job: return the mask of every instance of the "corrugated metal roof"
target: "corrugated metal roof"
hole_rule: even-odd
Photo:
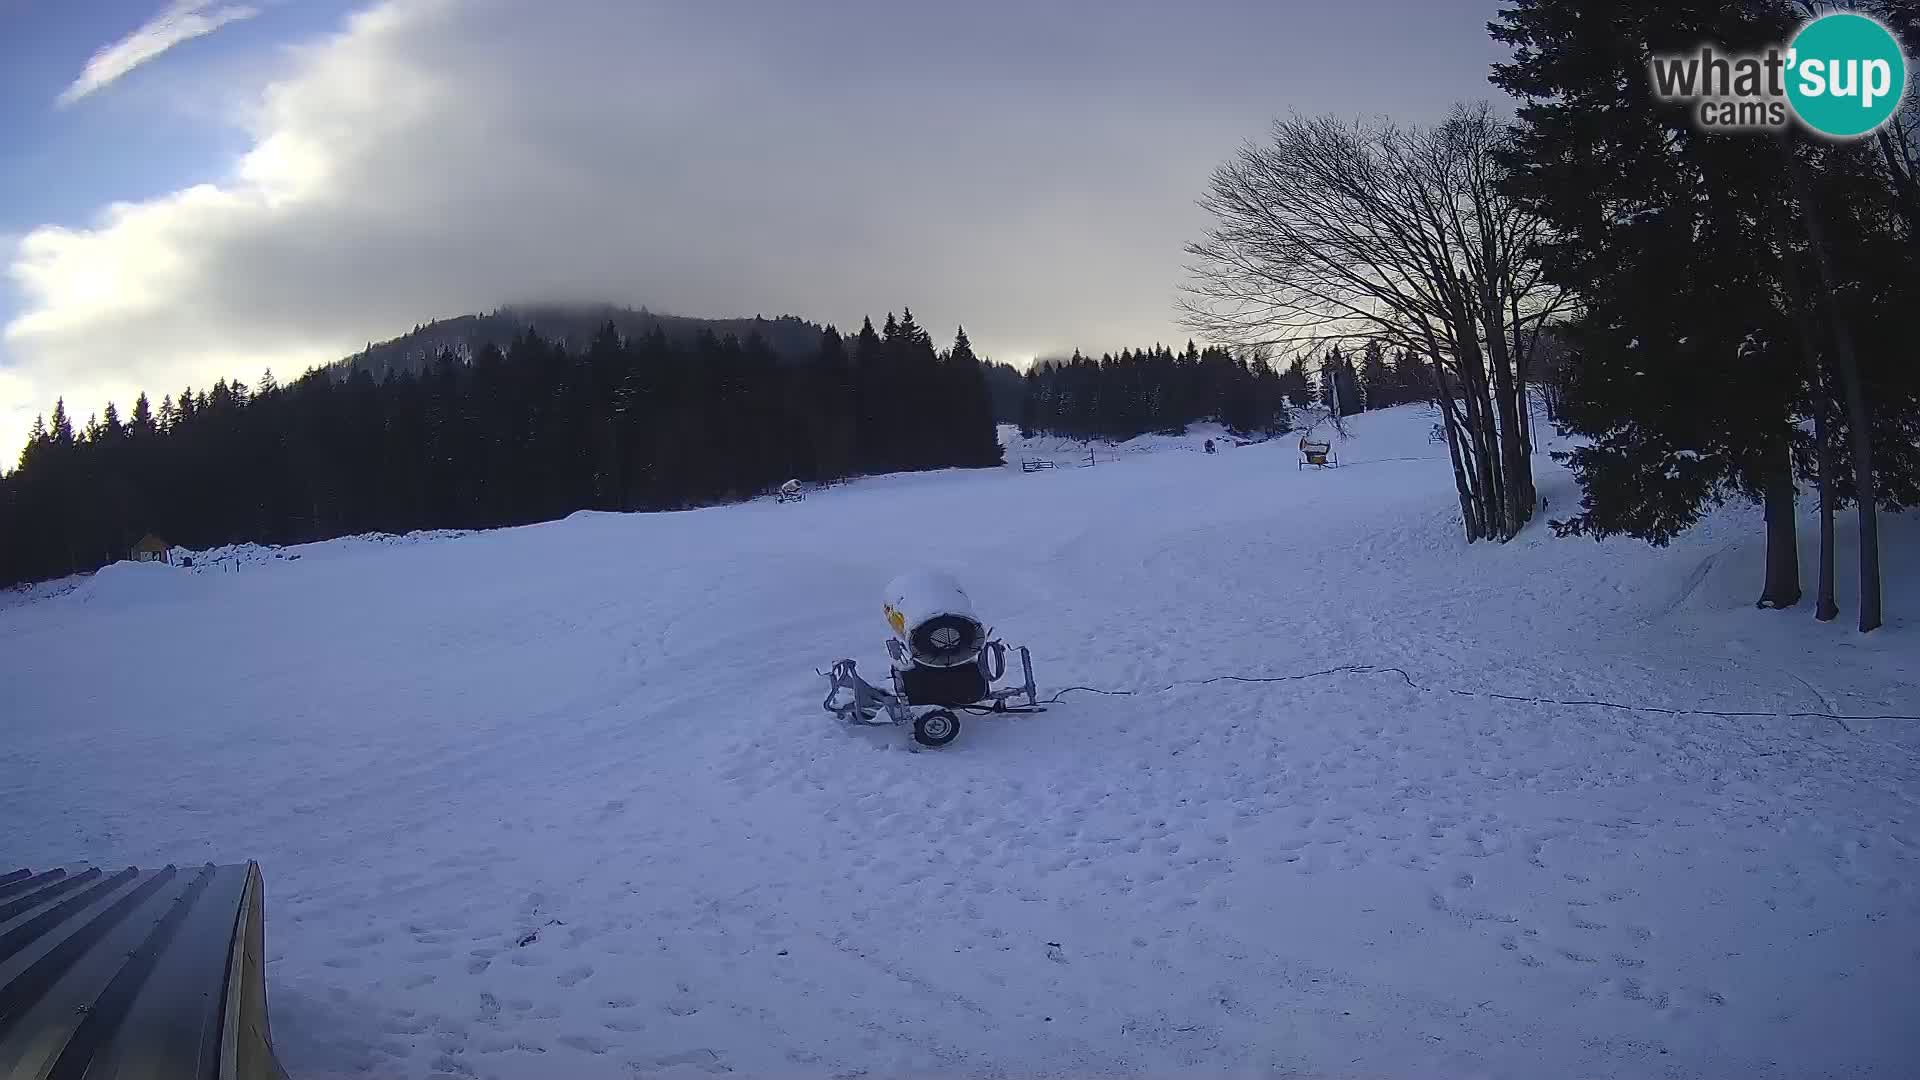
[[[270,1053],[260,961],[262,892],[256,864],[106,871],[98,868],[0,873],[0,1080],[240,1080],[284,1076]]]

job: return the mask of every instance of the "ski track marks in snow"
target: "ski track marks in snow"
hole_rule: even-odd
[[[1307,1074],[1646,1076],[1905,1075],[1920,1052],[1903,1018],[1920,970],[1914,740],[1895,726],[1790,718],[1670,717],[1422,693],[1394,677],[1343,672],[1291,683],[1185,685],[1118,699],[1076,694],[1037,716],[972,717],[945,751],[915,752],[903,730],[837,728],[818,708],[816,668],[843,654],[880,669],[878,587],[957,499],[1013,500],[1003,526],[944,531],[941,552],[1006,639],[1033,646],[1043,692],[1072,683],[1138,691],[1218,675],[1281,675],[1351,664],[1399,664],[1428,686],[1700,707],[1917,712],[1910,632],[1898,624],[1864,643],[1751,612],[1741,579],[1752,520],[1723,514],[1668,552],[1525,536],[1502,548],[1458,544],[1447,475],[1416,409],[1365,417],[1342,455],[1370,468],[1298,474],[1284,443],[1027,476],[1008,470],[872,479],[781,509],[759,504],[674,515],[608,516],[388,548],[354,545],[236,575],[189,578],[211,592],[127,609],[59,596],[0,612],[0,671],[26,698],[0,809],[26,824],[20,862],[255,856],[266,867],[272,1012],[282,1056],[298,1076],[500,1077]],[[73,634],[109,674],[74,679]],[[1541,488],[1559,502],[1565,475],[1540,458]],[[195,717],[135,704],[195,701]]]

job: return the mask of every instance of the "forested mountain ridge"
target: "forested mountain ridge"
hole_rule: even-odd
[[[484,314],[469,314],[417,325],[412,331],[368,347],[329,366],[340,378],[364,369],[378,382],[389,374],[420,375],[444,351],[468,361],[489,344],[504,350],[520,334],[527,331],[576,351],[583,350],[609,322],[626,338],[644,338],[658,330],[674,345],[689,345],[702,330],[721,340],[731,336],[744,343],[757,335],[783,364],[810,358],[816,348],[824,325],[793,315],[714,318],[682,316],[604,303],[509,306]],[[996,422],[1016,421],[1024,389],[1019,368],[982,360]]]
[[[667,314],[606,303],[506,306],[484,314],[468,314],[415,326],[412,331],[368,347],[331,365],[342,378],[364,369],[378,382],[390,373],[420,375],[444,350],[468,361],[488,344],[504,349],[521,333],[531,330],[543,339],[575,351],[583,350],[609,322],[626,338],[644,338],[659,330],[674,345],[689,345],[702,329],[721,339],[731,336],[745,343],[757,334],[778,359],[791,361],[812,355],[824,326],[789,314],[770,319],[762,317],[703,318]]]

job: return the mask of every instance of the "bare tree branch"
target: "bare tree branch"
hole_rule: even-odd
[[[1534,497],[1526,426],[1524,366],[1544,325],[1568,303],[1565,294],[1547,281],[1537,254],[1549,235],[1545,221],[1502,194],[1500,156],[1511,134],[1488,103],[1456,106],[1445,122],[1431,129],[1404,128],[1384,119],[1348,125],[1330,117],[1276,120],[1267,143],[1244,145],[1214,172],[1201,204],[1215,222],[1187,251],[1192,258],[1181,306],[1185,325],[1211,340],[1302,355],[1343,343],[1374,339],[1432,360],[1469,538],[1512,537],[1531,516]]]

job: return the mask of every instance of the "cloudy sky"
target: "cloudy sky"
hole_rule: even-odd
[[[843,325],[905,305],[942,337],[963,321],[980,350],[997,359],[1185,338],[1172,321],[1183,245],[1205,225],[1193,204],[1213,164],[1287,110],[1431,119],[1453,100],[1491,97],[1486,66],[1500,55],[1483,30],[1498,0],[1085,0],[916,3],[911,0],[633,0],[386,0],[0,0],[0,461],[11,462],[31,421],[63,394],[76,417],[226,376],[291,375],[433,318],[546,299],[605,300],[700,316],[790,312]]]

